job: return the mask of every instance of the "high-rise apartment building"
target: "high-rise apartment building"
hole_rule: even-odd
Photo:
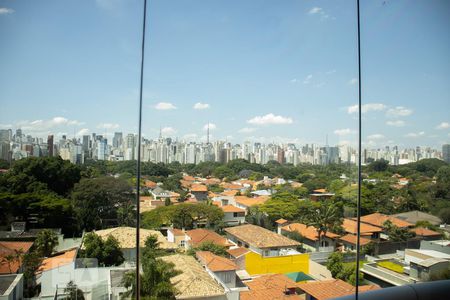
[[[114,135],[112,143],[114,148],[120,148],[123,143],[123,133],[121,132],[115,132]]]
[[[442,151],[443,159],[445,162],[450,163],[450,144],[444,144],[442,147]]]
[[[54,155],[54,136],[52,135],[48,135],[47,142],[48,155],[49,157],[53,157]]]

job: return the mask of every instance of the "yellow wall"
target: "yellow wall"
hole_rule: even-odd
[[[263,257],[255,252],[250,252],[245,255],[245,267],[247,272],[251,275],[271,273],[282,274],[292,272],[302,272],[308,275],[309,271],[309,255],[307,254],[290,255],[286,256],[270,257]]]

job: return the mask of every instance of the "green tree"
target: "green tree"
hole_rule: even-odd
[[[170,281],[171,278],[181,273],[176,270],[174,264],[165,262],[157,257],[161,251],[157,238],[151,237],[146,240],[145,247],[142,252],[142,265],[141,284],[140,292],[141,298],[148,299],[175,299],[176,291]],[[125,274],[121,283],[129,290],[122,296],[122,299],[126,299],[130,298],[135,299],[137,291],[136,288],[136,272],[132,271]]]
[[[120,248],[119,242],[113,236],[109,236],[105,241],[99,236],[95,232],[85,234],[83,242],[83,248],[79,252],[79,256],[82,258],[93,259],[97,259],[98,265],[103,266],[117,266],[123,263],[124,259],[123,254]]]
[[[194,256],[197,251],[209,251],[216,255],[226,257],[228,254],[225,247],[214,243],[210,241],[206,241],[195,247],[190,248],[186,254]]]
[[[39,268],[42,262],[42,257],[36,251],[32,251],[23,255],[22,267],[23,271],[24,281],[24,297],[31,298],[35,296],[38,292],[35,275]]]
[[[333,278],[337,278],[337,276],[344,266],[343,261],[343,254],[339,252],[334,252],[328,257],[327,261],[326,266],[329,271],[330,271]]]
[[[105,219],[115,219],[118,217],[117,212],[118,208],[129,205],[133,198],[132,188],[126,181],[110,177],[100,177],[102,178],[84,179],[74,186],[72,194],[72,202],[75,214],[77,218],[80,229],[88,231],[102,228],[102,221]]]
[[[37,236],[34,244],[36,248],[36,250],[41,256],[45,257],[49,257],[53,252],[55,248],[58,244],[58,238],[56,234],[53,230],[49,229],[45,229],[41,231],[40,231]]]
[[[322,239],[331,228],[340,227],[343,221],[343,214],[342,209],[332,202],[330,201],[328,202],[323,202],[319,207],[315,209],[313,208],[309,210],[308,214],[304,216],[302,221],[305,225],[309,226],[313,226],[316,230],[318,234],[319,240],[319,244],[322,245]]]
[[[383,223],[383,228],[387,233],[389,237],[389,239],[395,242],[406,241],[411,238],[415,237],[415,233],[411,231],[407,228],[401,228],[393,224],[391,221],[388,220]]]
[[[69,300],[84,300],[85,298],[82,290],[78,288],[76,284],[73,283],[73,281],[69,281],[64,289],[64,293],[68,295],[64,298],[62,299]]]
[[[220,166],[216,168],[215,168],[213,172],[213,175],[216,177],[221,179],[226,178],[232,177],[236,175],[233,171],[233,170],[225,166]]]

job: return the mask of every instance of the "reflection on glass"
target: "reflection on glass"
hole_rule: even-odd
[[[142,1],[122,1],[13,3],[0,3],[0,83],[0,146],[0,282],[19,297],[50,299],[137,299],[136,274],[136,204],[140,209],[140,296],[155,299],[196,298],[270,299],[293,295],[330,298],[354,294],[357,283],[361,292],[449,278],[448,224],[450,212],[450,166],[448,65],[448,2],[444,2],[362,1],[362,41],[363,127],[359,283],[356,279],[358,163],[358,120],[355,4],[350,2],[313,4],[306,0],[268,3],[233,1],[198,2],[150,1],[144,83],[142,140],[138,149],[137,111]],[[138,150],[141,154],[141,181],[137,181]]]

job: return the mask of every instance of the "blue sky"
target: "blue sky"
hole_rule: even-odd
[[[344,0],[248,1],[227,0],[189,1],[149,0],[144,89],[143,133],[147,137],[157,137],[161,126],[164,135],[194,140],[205,139],[205,126],[209,121],[212,138],[240,142],[244,140],[309,143],[324,143],[327,135],[330,144],[356,143],[357,118],[355,105],[357,101],[356,24],[355,1]],[[115,131],[136,132],[139,79],[142,0],[50,1],[0,0],[0,127],[20,128],[33,135],[59,134],[78,135],[95,132],[111,135]],[[450,140],[450,1],[362,0],[363,141],[366,146],[377,147],[387,145],[439,147]]]

